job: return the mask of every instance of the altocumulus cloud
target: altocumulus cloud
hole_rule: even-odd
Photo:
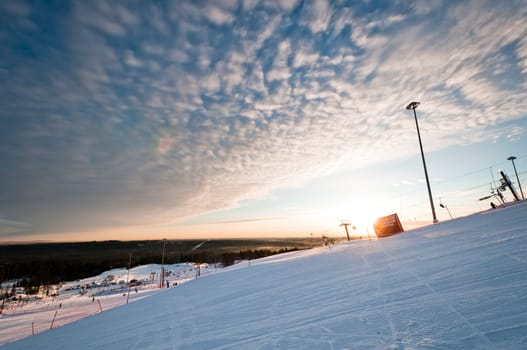
[[[400,1],[380,7],[369,1],[179,1],[146,3],[130,1],[26,2],[20,0],[0,2],[0,14],[3,25],[0,35],[1,168],[0,225],[14,222],[33,232],[69,231],[128,225],[158,224],[227,207],[280,186],[286,186],[319,176],[345,162],[359,166],[367,159],[381,160],[411,154],[415,135],[406,131],[413,126],[403,106],[412,99],[422,100],[429,149],[495,137],[520,137],[524,129],[503,126],[526,116],[527,8],[520,2],[463,1]]]

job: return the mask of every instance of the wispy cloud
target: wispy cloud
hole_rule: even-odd
[[[330,1],[284,1],[234,1],[153,3],[140,8],[128,2],[73,2],[66,9],[17,1],[1,2],[3,23],[10,23],[1,33],[0,93],[2,128],[0,179],[7,189],[0,197],[0,214],[6,219],[30,222],[36,231],[60,231],[127,224],[157,224],[235,205],[239,200],[256,196],[276,187],[297,184],[331,171],[345,162],[357,166],[413,153],[415,135],[406,132],[413,125],[403,106],[411,100],[422,100],[420,112],[429,150],[494,137],[518,138],[525,129],[500,128],[501,124],[522,118],[527,112],[525,73],[527,69],[527,13],[521,5],[480,1],[456,3],[437,1],[394,4],[382,9],[365,2],[341,7]]]
[[[254,222],[267,221],[280,219],[282,218],[273,217],[271,218],[252,218],[246,219],[228,220],[222,221],[210,222],[209,224],[219,225],[228,224],[248,223]]]
[[[313,0],[311,1],[306,1],[302,9],[302,16],[301,21],[314,33],[325,32],[330,24],[332,8],[328,0]]]

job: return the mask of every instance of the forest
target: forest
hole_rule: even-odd
[[[242,239],[204,240],[165,240],[84,242],[66,243],[45,243],[0,245],[0,285],[4,284],[4,290],[0,298],[6,297],[15,286],[24,288],[28,294],[37,292],[41,287],[67,281],[71,281],[97,275],[112,268],[128,266],[129,262],[131,267],[153,263],[162,264],[163,255],[165,264],[188,262],[231,265],[237,260],[251,260],[275,254],[319,246],[327,242],[320,238],[290,238],[288,239]]]

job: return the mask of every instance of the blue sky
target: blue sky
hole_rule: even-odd
[[[40,2],[0,1],[0,141],[0,240],[61,240],[284,235],[341,234],[340,219],[364,224],[377,216],[399,211],[405,225],[430,222],[430,212],[412,113],[404,108],[411,101],[422,102],[417,110],[435,199],[444,201],[455,214],[464,215],[489,206],[476,200],[489,192],[492,179],[501,168],[513,175],[508,156],[515,155],[520,179],[526,179],[527,151],[527,7],[523,1],[252,1],[220,1],[123,2],[111,1]],[[444,211],[438,208],[439,219],[446,219]]]

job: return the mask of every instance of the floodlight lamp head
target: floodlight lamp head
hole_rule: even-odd
[[[420,104],[420,102],[414,102],[416,101],[409,103],[406,107],[407,110],[415,110]]]
[[[518,159],[514,156],[511,156],[506,159],[508,160],[513,160]]]

